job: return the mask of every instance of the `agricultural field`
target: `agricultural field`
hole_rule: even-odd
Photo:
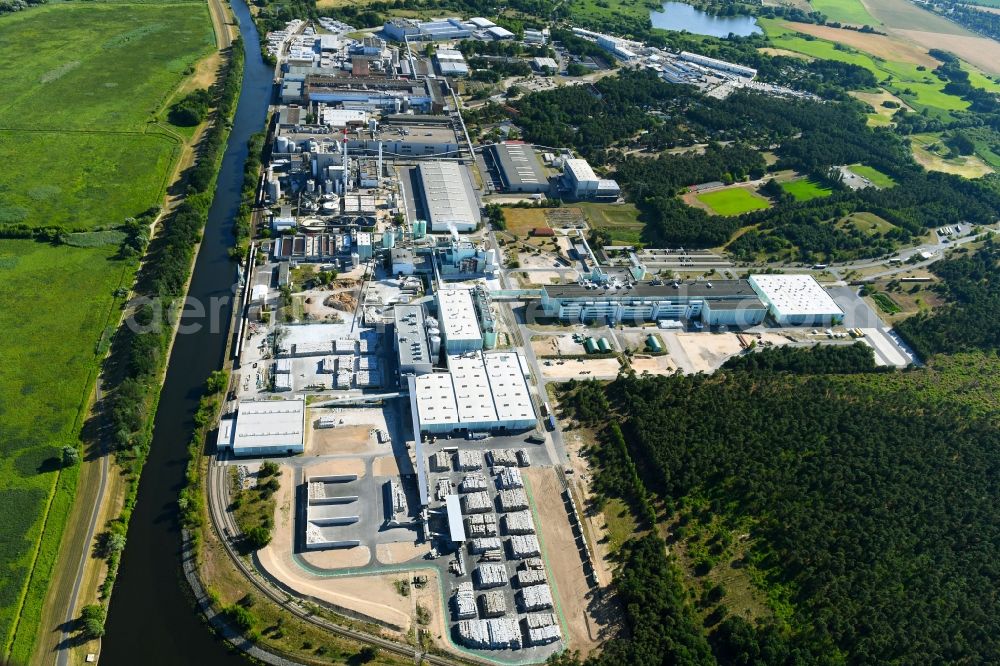
[[[881,188],[888,188],[893,187],[896,183],[894,179],[872,167],[866,165],[857,164],[848,166],[853,173],[869,180],[875,186]]]
[[[944,83],[931,72],[939,63],[927,54],[925,47],[918,47],[895,38],[821,26],[761,19],[761,23],[774,46],[813,57],[834,60],[864,67],[873,73],[884,87],[917,112],[926,110],[935,116],[947,116],[951,111],[967,109],[970,104],[959,97],[944,92]],[[978,81],[988,80],[980,72]]]
[[[97,348],[107,326],[117,324],[114,290],[131,282],[134,266],[113,259],[118,247],[71,248],[21,240],[0,240],[0,303],[0,326],[5,332],[0,351],[5,363],[0,364],[0,493],[6,516],[0,541],[0,634],[7,645],[17,616],[37,622],[45,581],[41,581],[41,594],[20,607],[48,503],[58,477],[61,446],[75,446],[98,367]]]
[[[861,0],[810,0],[813,9],[826,15],[829,21],[858,25],[878,26],[880,22],[870,14]]]
[[[167,102],[204,57],[215,52],[212,25],[205,3],[164,4],[55,3],[0,16],[0,160],[11,168],[0,170],[0,225],[61,226],[72,232],[60,246],[27,240],[0,240],[0,298],[5,305],[0,320],[4,333],[0,354],[0,495],[7,519],[0,531],[0,659],[25,663],[38,635],[43,603],[75,489],[78,468],[61,468],[61,447],[77,447],[100,362],[121,311],[113,293],[132,284],[136,262],[116,259],[122,232],[103,230],[161,203],[181,153],[184,137],[163,121]]]
[[[811,179],[803,178],[801,179],[781,183],[782,189],[793,197],[798,201],[806,201],[830,195],[833,190],[822,184]]]
[[[770,207],[769,201],[743,187],[734,187],[698,194],[695,198],[708,207],[716,214],[724,216],[733,216],[756,210],[761,210]]]
[[[608,231],[614,243],[637,244],[641,243],[641,235],[644,225],[638,218],[639,213],[634,204],[606,204],[584,203],[579,205],[587,219],[590,228]]]

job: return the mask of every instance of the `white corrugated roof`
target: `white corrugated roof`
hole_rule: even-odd
[[[304,427],[304,414],[305,404],[303,399],[291,399],[289,400],[272,400],[252,402],[243,402],[239,404],[233,436],[233,450],[276,446],[301,447],[303,443]]]
[[[811,275],[752,275],[749,280],[751,285],[758,294],[776,310],[776,314],[784,316],[807,315],[839,315],[844,313],[826,290]]]

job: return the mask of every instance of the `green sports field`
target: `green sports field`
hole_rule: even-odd
[[[742,187],[735,187],[696,195],[696,199],[703,203],[718,215],[729,216],[739,215],[750,211],[766,209],[770,206],[767,200],[753,193]]]
[[[161,203],[181,150],[181,138],[162,122],[165,103],[199,60],[214,50],[214,36],[206,4],[198,2],[136,4],[54,3],[0,16],[0,165],[0,225],[58,226],[73,231],[112,226]],[[136,264],[116,259],[121,233],[70,235],[66,244],[55,245],[28,240],[0,240],[0,325],[4,331],[0,346],[0,501],[5,516],[0,535],[0,662],[27,663],[38,635],[43,603],[76,484],[77,468],[60,469],[60,447],[79,445],[79,434],[106,341],[121,315],[114,291],[131,286]]]
[[[831,189],[813,180],[804,178],[796,180],[781,183],[782,189],[798,201],[807,201],[813,199],[827,196],[833,193]]]

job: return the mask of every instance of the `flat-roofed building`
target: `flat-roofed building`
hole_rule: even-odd
[[[473,432],[480,431],[488,431],[496,427],[498,419],[491,391],[491,382],[487,375],[481,354],[477,352],[473,354],[453,356],[449,356],[448,363],[454,390],[459,419],[462,428]]]
[[[489,382],[498,421],[506,428],[512,430],[535,427],[536,419],[526,378],[517,354],[513,352],[493,352],[483,354],[483,360]]]
[[[416,395],[410,398],[416,402],[420,431],[433,433],[448,432],[458,429],[459,425],[459,414],[455,398],[452,380],[450,373],[433,373],[415,377]]]
[[[479,207],[468,171],[465,167],[454,162],[436,161],[423,162],[418,166],[423,203],[431,231],[447,231],[466,232],[475,230],[481,221]]]
[[[418,305],[395,305],[393,311],[395,326],[395,341],[400,375],[408,374],[423,375],[432,372],[433,362],[427,336],[425,319],[422,306]]]
[[[224,419],[220,425],[219,447],[231,449],[234,456],[255,456],[302,453],[304,448],[305,414],[305,403],[302,398],[296,399],[240,402],[234,419]]]
[[[413,378],[410,400],[417,417],[415,426],[421,433],[442,434],[478,432],[506,432],[526,430],[535,426],[536,422],[524,372],[516,353],[487,353],[477,352],[448,356],[450,372],[436,373]],[[463,466],[461,458],[464,451],[459,451],[460,467]]]
[[[793,275],[776,274],[772,275],[751,275],[748,282],[767,306],[769,311],[779,325],[812,326],[835,324],[843,321],[844,313],[827,291],[811,275]]]
[[[467,289],[443,289],[438,292],[436,297],[440,322],[442,326],[443,339],[447,353],[456,354],[483,349],[483,338],[480,329],[471,291]]]
[[[586,160],[571,158],[564,161],[563,179],[566,187],[575,198],[588,198],[596,195],[600,179]]]
[[[544,193],[549,191],[550,185],[546,174],[534,150],[530,145],[519,143],[502,143],[489,146],[486,150],[486,156],[492,163],[491,167],[499,175],[504,191],[522,193]]]
[[[710,301],[710,315],[720,312],[723,308],[744,313],[744,322],[740,326],[756,325],[762,321],[765,313],[760,297],[747,280],[720,280],[712,281],[668,282],[664,284],[636,283],[630,287],[606,285],[547,285],[542,287],[541,307],[547,315],[566,321],[604,321],[608,322],[674,320],[701,320],[705,303]]]

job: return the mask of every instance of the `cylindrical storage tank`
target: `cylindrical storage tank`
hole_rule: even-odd
[[[386,230],[383,234],[382,242],[384,248],[389,249],[393,248],[395,244],[395,237],[391,230]]]
[[[428,335],[431,337],[440,337],[440,329],[436,327],[431,327],[429,328],[428,329]]]
[[[332,215],[337,213],[339,209],[339,203],[332,201],[327,201],[322,204],[321,209],[322,214],[327,215]]]
[[[604,337],[599,339],[597,344],[599,349],[603,353],[607,353],[611,351],[611,347],[609,341]]]
[[[290,147],[291,141],[287,137],[283,136],[277,136],[276,147],[278,153],[286,153],[290,152]]]
[[[651,334],[647,336],[646,343],[650,350],[657,353],[662,351],[662,346],[655,336]]]
[[[495,349],[497,342],[497,333],[494,331],[488,331],[483,333],[484,347],[487,349]]]
[[[433,317],[429,316],[425,318],[426,327],[431,328],[439,328],[438,320]]]
[[[587,337],[584,342],[584,348],[588,354],[597,352],[597,345],[592,337]]]
[[[333,193],[333,181],[329,179],[324,181],[323,188],[324,193],[329,194]]]
[[[315,181],[312,179],[308,179],[306,183],[306,188],[307,192],[312,193],[315,191]]]
[[[436,356],[440,354],[441,344],[441,338],[438,336],[432,336],[430,340],[431,351],[432,355]]]

